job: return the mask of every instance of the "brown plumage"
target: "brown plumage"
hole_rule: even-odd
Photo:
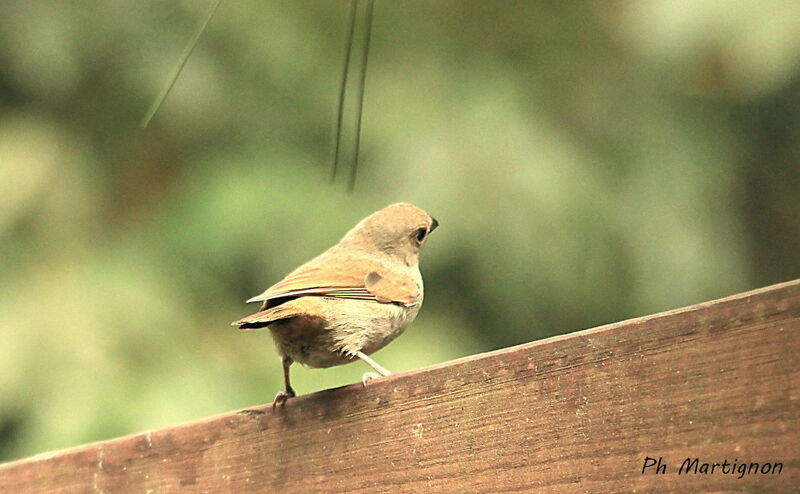
[[[386,207],[362,220],[335,245],[322,254],[296,269],[283,279],[247,302],[262,302],[260,311],[232,323],[242,329],[269,328],[284,366],[285,390],[276,396],[275,404],[281,404],[295,394],[289,383],[289,366],[295,361],[313,367],[326,367],[350,362],[357,358],[366,362],[382,375],[389,373],[367,356],[390,342],[413,321],[423,301],[423,285],[418,266],[419,252],[429,233],[439,224],[420,208],[408,203],[397,203]]]

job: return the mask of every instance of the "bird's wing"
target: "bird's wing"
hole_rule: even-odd
[[[296,299],[247,316],[232,323],[233,325],[245,330],[261,328],[265,327],[274,322],[299,316],[310,317],[319,317],[322,311],[320,305],[322,301],[311,298],[305,298],[301,299]]]
[[[406,306],[414,305],[418,303],[421,295],[419,287],[411,277],[407,276],[401,276],[385,270],[382,275],[379,271],[371,271],[364,277],[364,283],[366,290],[376,298],[379,302],[390,303],[399,303]]]
[[[402,304],[407,306],[418,303],[420,296],[420,289],[411,277],[396,273],[364,260],[358,260],[358,262],[344,263],[339,266],[322,265],[302,267],[297,270],[259,295],[248,300],[247,302],[265,302],[277,298],[306,296],[308,295],[332,298],[353,299]]]

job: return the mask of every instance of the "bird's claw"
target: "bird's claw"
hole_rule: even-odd
[[[288,399],[296,396],[293,390],[289,389],[289,390],[282,391],[277,393],[274,399],[272,408],[275,413],[277,406],[283,407]]]
[[[366,387],[367,381],[381,377],[381,375],[377,373],[373,372],[367,372],[362,375],[362,385]]]

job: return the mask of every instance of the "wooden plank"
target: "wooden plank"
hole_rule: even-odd
[[[374,381],[365,388],[358,384],[299,397],[274,414],[269,404],[167,429],[129,436],[0,465],[0,493],[152,492],[326,492],[743,492],[797,492],[800,485],[800,284],[798,280],[704,304],[488,353]],[[744,475],[720,473],[677,475],[678,466],[686,457],[706,462],[782,462],[780,474]],[[665,474],[641,473],[645,457],[661,458],[667,466]]]

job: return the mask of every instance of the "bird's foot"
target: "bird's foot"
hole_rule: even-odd
[[[377,373],[373,372],[367,372],[362,375],[362,383],[366,388],[367,381],[381,377],[381,375]]]
[[[273,407],[273,412],[276,410],[277,406],[283,407],[288,399],[296,396],[295,392],[291,388],[277,393],[274,399],[272,409]]]

